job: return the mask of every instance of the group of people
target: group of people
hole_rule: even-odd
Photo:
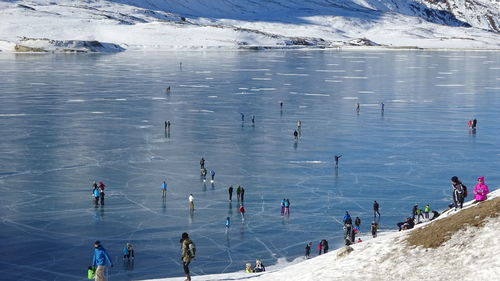
[[[245,272],[248,273],[254,273],[263,272],[265,271],[265,267],[260,259],[256,259],[255,265],[253,268],[252,265],[250,263],[246,263]]]
[[[242,202],[243,204],[244,199],[245,189],[241,185],[237,185],[239,186],[236,189],[236,193],[238,202]],[[229,201],[231,202],[232,200],[233,191],[234,189],[232,185],[228,188]]]
[[[290,202],[288,198],[283,198],[281,201],[281,215],[289,215],[290,213],[289,209],[290,207]]]
[[[92,185],[92,194],[96,207],[99,203],[102,205],[104,205],[104,199],[105,193],[104,191],[106,186],[101,180],[98,185],[95,180]]]

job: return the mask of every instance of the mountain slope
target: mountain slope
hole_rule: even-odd
[[[271,0],[267,1],[245,0],[107,0],[74,1],[70,0],[14,0],[0,2],[0,50],[12,50],[13,46],[20,45],[20,38],[44,38],[62,41],[72,40],[95,41],[116,44],[125,49],[177,49],[269,47],[274,48],[311,46],[316,47],[331,47],[355,44],[384,45],[396,47],[414,46],[428,48],[500,48],[499,33],[495,32],[498,28],[498,0],[336,0]],[[24,46],[27,50],[38,49],[38,46]],[[66,50],[52,46],[49,50],[54,51]],[[24,44],[36,40],[23,40]],[[463,8],[458,4],[465,3]],[[368,40],[357,40],[364,37]]]

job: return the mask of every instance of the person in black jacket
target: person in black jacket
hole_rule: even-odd
[[[451,179],[453,194],[453,199],[455,211],[459,205],[461,210],[462,209],[465,197],[465,188],[461,181],[459,180],[457,176],[453,176]]]

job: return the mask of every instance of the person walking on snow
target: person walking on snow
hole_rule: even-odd
[[[424,210],[423,211],[425,219],[429,219],[429,213],[431,210],[430,206],[428,205],[430,204],[426,204],[424,207]]]
[[[98,281],[106,281],[105,272],[106,266],[110,266],[113,267],[113,263],[111,259],[111,258],[107,252],[102,246],[100,242],[101,241],[95,241],[94,246],[94,253],[92,265],[96,267],[95,276],[95,280]]]
[[[457,176],[453,176],[451,179],[453,194],[453,199],[455,210],[459,207],[462,209],[465,197],[465,188],[461,181],[459,180]]]
[[[161,186],[162,193],[162,197],[164,198],[166,197],[167,185],[165,180]]]
[[[311,247],[312,243],[310,242],[308,243],[307,244],[305,248],[305,258],[308,259],[309,259],[311,251]]]
[[[478,182],[474,188],[474,199],[475,199],[474,203],[486,200],[487,198],[487,194],[489,193],[489,189],[487,185],[486,185],[484,181],[484,177],[480,176],[482,177],[478,177]]]
[[[186,276],[186,277],[185,281],[191,281],[190,271],[189,269],[189,265],[191,262],[195,257],[195,249],[194,244],[190,238],[189,237],[188,233],[184,232],[181,237],[180,241],[181,245],[181,260],[183,264],[183,269]]]

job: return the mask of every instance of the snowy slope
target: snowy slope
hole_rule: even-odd
[[[349,41],[358,38],[365,38],[381,45],[394,46],[415,46],[427,48],[500,48],[498,28],[499,13],[498,0],[465,0],[445,1],[423,0],[286,0],[261,1],[241,0],[90,0],[84,1],[62,0],[11,0],[0,2],[0,50],[12,50],[22,37],[33,38],[43,38],[62,41],[69,40],[98,41],[102,43],[118,44],[125,49],[169,49],[238,48],[251,46],[268,47],[291,47],[302,46],[331,47],[349,45]],[[64,49],[51,47],[49,51],[64,51]]]
[[[337,257],[338,250],[278,269],[271,267],[263,274],[249,274],[243,272],[226,274],[198,276],[191,278],[195,280],[213,281],[218,280],[250,280],[266,281],[343,280],[395,280],[434,281],[461,280],[465,281],[482,280],[496,280],[500,274],[500,261],[497,254],[500,249],[500,217],[488,219],[487,223],[480,228],[469,227],[452,234],[452,238],[436,249],[419,247],[411,247],[407,245],[405,239],[411,231],[393,232],[382,234],[378,238],[369,240],[353,245],[354,251],[346,257]],[[489,194],[489,200],[500,196],[500,189]],[[440,220],[456,213],[457,212],[447,212],[434,221]],[[185,278],[154,279],[158,281],[179,281]],[[464,204],[464,209],[472,207],[471,202]],[[424,223],[417,226],[418,229],[430,223]],[[242,271],[245,267],[242,262]]]

